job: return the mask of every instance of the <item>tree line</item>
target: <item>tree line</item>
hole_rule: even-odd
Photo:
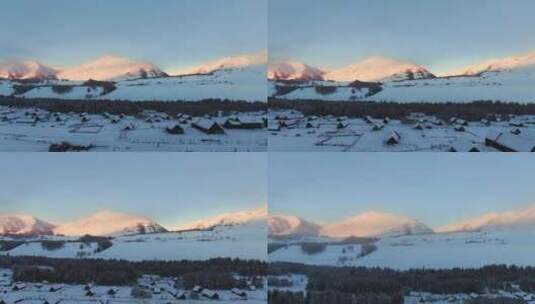
[[[137,102],[122,100],[70,100],[46,98],[36,98],[28,99],[11,96],[0,96],[0,105],[22,108],[34,107],[53,112],[67,113],[71,112],[80,113],[100,114],[107,113],[118,115],[122,114],[127,115],[138,116],[143,110],[152,110],[161,112],[173,116],[180,113],[187,114],[192,116],[215,115],[220,111],[224,113],[237,112],[255,112],[267,110],[267,102],[234,101],[223,99],[206,99],[199,101],[141,101]]]
[[[273,98],[269,98],[268,103],[270,109],[282,109],[297,110],[308,116],[323,116],[328,115],[354,117],[363,117],[370,116],[376,118],[383,118],[387,117],[395,119],[402,119],[413,113],[424,113],[428,115],[434,115],[444,120],[454,117],[462,118],[469,121],[476,121],[484,118],[492,120],[497,115],[503,116],[502,119],[509,115],[535,115],[535,103],[514,103],[491,101],[476,101],[469,103],[456,103],[452,102],[444,103],[432,103],[416,102],[410,103],[388,102],[358,101],[351,102],[347,101],[342,102],[311,100],[306,100],[292,101]]]
[[[535,267],[527,267],[500,265],[494,265],[470,269],[457,268],[451,269],[413,269],[406,271],[399,271],[386,268],[317,266],[288,263],[271,263],[268,268],[269,275],[281,275],[291,273],[307,274],[308,282],[306,294],[282,292],[270,292],[269,296],[275,304],[288,303],[326,303],[321,300],[330,297],[337,300],[328,301],[332,303],[399,303],[409,291],[424,291],[437,294],[474,293],[480,294],[488,290],[506,290],[513,291],[511,284],[518,284],[522,290],[529,292],[535,292]]]
[[[22,256],[18,257],[8,256],[0,256],[0,268],[9,268],[14,270],[14,281],[35,282],[48,281],[53,283],[84,284],[93,282],[100,285],[131,285],[137,282],[138,277],[143,274],[151,274],[169,277],[187,277],[187,282],[204,283],[206,288],[215,288],[212,286],[238,286],[242,283],[238,280],[232,281],[230,285],[227,281],[231,273],[249,277],[265,276],[267,271],[267,264],[261,261],[224,258],[218,258],[205,261],[149,261],[133,262],[124,260],[104,259],[71,259]],[[206,274],[214,275],[214,280]]]

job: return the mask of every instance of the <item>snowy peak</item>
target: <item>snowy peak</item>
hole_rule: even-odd
[[[222,58],[212,61],[206,63],[199,66],[184,69],[176,71],[171,74],[178,75],[206,74],[216,71],[227,69],[232,69],[249,68],[247,67],[266,65],[267,61],[267,51],[263,51],[258,53],[227,57]]]
[[[304,220],[298,217],[289,215],[274,215],[268,217],[268,234],[271,236],[287,236],[296,237],[317,236],[320,228],[320,226],[310,222]]]
[[[265,221],[267,214],[267,205],[265,205],[256,209],[227,213],[220,214],[215,216],[185,224],[181,225],[175,229],[178,231],[183,230],[200,230],[209,229],[218,226],[232,226],[245,224],[255,222]]]
[[[52,235],[53,233],[54,225],[48,223],[29,215],[1,214],[0,215],[0,235]]]
[[[535,228],[535,204],[522,210],[510,211],[499,213],[489,213],[467,220],[437,228],[435,231],[444,233],[453,232],[466,232],[486,230],[497,230],[518,229],[527,228],[531,229]]]
[[[58,234],[70,236],[79,236],[88,234],[95,236],[126,235],[131,234],[138,234],[164,232],[167,230],[155,222],[147,218],[109,211],[100,211],[88,217],[58,226],[54,231],[55,234]]]
[[[85,63],[77,67],[68,68],[60,71],[58,74],[58,78],[71,80],[82,81],[90,79],[103,81],[106,80],[116,80],[138,78],[145,78],[164,77],[168,75],[151,63],[139,61],[135,61],[122,57],[107,55],[93,61]]]
[[[325,72],[319,69],[305,64],[301,62],[295,61],[275,61],[269,63],[268,68],[268,79],[273,80],[302,80],[306,81],[315,80],[323,80],[323,76]]]
[[[432,233],[432,230],[423,224],[413,219],[403,216],[385,213],[370,211],[350,218],[341,222],[324,226],[320,231],[321,235],[332,237],[348,237],[352,236],[359,237],[370,237],[393,236]]]
[[[493,59],[488,60],[481,63],[466,67],[461,70],[458,74],[463,75],[478,75],[485,72],[493,72],[510,71],[519,69],[530,68],[535,68],[535,51],[524,55],[503,58]]]
[[[57,72],[58,71],[50,67],[44,65],[36,61],[31,60],[27,61],[0,61],[0,78],[13,79],[34,79],[38,80],[51,79],[56,79]]]
[[[419,79],[424,79],[435,78],[435,76],[424,67],[408,62],[382,57],[371,57],[362,61],[343,68],[333,70],[325,74],[324,77],[326,80],[341,81],[355,81],[355,80],[372,82],[381,81],[393,81]]]

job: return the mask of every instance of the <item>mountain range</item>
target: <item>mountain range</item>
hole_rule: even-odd
[[[128,79],[151,78],[158,78],[170,76],[177,76],[195,74],[207,74],[218,70],[243,68],[247,67],[263,65],[267,64],[267,55],[266,50],[258,53],[241,55],[237,56],[220,58],[191,68],[178,70],[171,73],[167,73],[154,64],[146,61],[140,61],[114,55],[106,55],[81,64],[77,66],[62,68],[49,66],[34,60],[21,61],[9,60],[0,61],[0,78],[15,80],[58,80],[83,81],[91,79],[102,81],[116,81]]]
[[[305,81],[314,80],[322,80],[340,82],[351,82],[356,80],[370,82],[382,82],[423,79],[432,79],[438,77],[426,67],[406,61],[378,56],[373,56],[347,66],[335,69],[324,69],[316,67],[297,61],[286,61],[276,60],[269,63],[268,70],[268,79],[275,80],[301,80]],[[491,72],[508,71],[533,67],[535,66],[535,51],[522,55],[488,60],[458,69],[451,73],[443,76],[445,77],[458,76],[472,76],[487,72]]]
[[[522,209],[502,212],[495,212],[483,214],[479,216],[445,226],[439,227],[434,230],[437,232],[468,232],[475,231],[496,230],[519,229],[528,227],[529,228],[535,228],[535,204]]]
[[[146,217],[105,210],[103,210],[82,218],[68,222],[59,225],[55,225],[29,215],[5,214],[0,214],[0,235],[21,235],[28,236],[51,235],[80,236],[84,235],[103,236],[113,236],[143,234],[160,233],[169,231],[161,225],[154,221]],[[266,219],[267,215],[267,208],[266,206],[255,209],[226,213],[203,219],[190,223],[180,225],[170,231],[195,230],[207,230],[219,226],[233,226],[261,221]]]
[[[256,222],[265,221],[268,215],[267,209],[267,205],[265,205],[256,209],[240,211],[225,213],[199,220],[188,223],[182,224],[174,229],[179,231],[184,230],[198,230],[209,229],[216,226],[230,226],[243,224],[252,222]]]
[[[264,205],[254,209],[225,213],[178,225],[169,230],[149,218],[105,210],[97,212],[89,216],[59,225],[55,225],[29,215],[13,214],[0,214],[0,235],[55,235],[78,236],[87,234],[99,236],[129,235],[134,234],[157,233],[171,231],[200,230],[207,230],[220,226],[236,226],[251,223],[258,223],[267,222],[269,237],[315,237],[319,236],[336,238],[359,237],[379,237],[441,233],[465,232],[535,228],[535,203],[523,209],[509,211],[488,213],[472,218],[433,229],[417,220],[406,216],[374,211],[365,212],[336,222],[320,225],[295,216],[287,215],[268,215],[267,206]]]
[[[268,67],[267,78],[275,80],[303,80],[307,81],[316,80],[323,80],[323,77],[326,72],[318,68],[313,67],[298,61],[275,61],[269,63]]]
[[[238,69],[253,66],[267,65],[267,51],[262,51],[257,53],[234,56],[221,58],[196,66],[191,67],[177,70],[172,73],[174,75],[207,74],[218,70],[231,69]]]
[[[337,222],[320,225],[291,215],[273,215],[268,218],[268,234],[273,238],[329,237],[334,238],[361,237],[381,237],[411,235],[419,235],[437,233],[476,232],[494,230],[531,229],[535,228],[535,204],[522,209],[497,213],[489,213],[466,220],[433,229],[418,221],[406,216],[373,211],[365,212]]]
[[[288,63],[277,61],[268,65],[268,91],[271,98],[290,100],[353,101],[379,101],[405,103],[419,102],[434,103],[488,101],[531,103],[535,101],[535,51],[526,54],[484,61],[463,67],[452,72],[437,75],[424,66],[401,60],[375,56],[347,66],[335,69],[322,69],[298,62],[292,61]]]
[[[79,81],[91,79],[98,80],[116,80],[138,78],[156,78],[160,77],[211,73],[218,70],[234,69],[267,64],[267,50],[256,53],[226,57],[213,60],[196,66],[180,69],[167,73],[151,62],[133,60],[128,58],[112,55],[106,55],[76,66],[63,68],[49,66],[34,60],[19,61],[11,60],[0,61],[0,78],[25,80],[30,79],[61,79]],[[422,79],[432,79],[436,77],[428,68],[408,61],[378,56],[373,56],[337,69],[330,69],[315,67],[299,61],[279,60],[270,61],[268,65],[267,78],[273,80],[325,80],[343,82],[351,82],[356,80],[370,82],[383,82]],[[535,67],[535,51],[520,55],[487,60],[458,69],[443,76],[473,76],[488,72],[509,71]]]
[[[338,222],[321,225],[310,222],[294,216],[278,215],[269,218],[268,223],[269,235],[272,237],[281,237],[283,236],[293,238],[322,236],[336,238],[359,237],[380,237],[419,234],[433,233],[433,230],[421,223],[415,220],[405,216],[373,211],[369,211],[343,220]]]
[[[510,71],[517,69],[533,68],[535,65],[535,51],[525,54],[521,55],[502,58],[490,59],[474,65],[471,65],[460,70],[454,74],[467,75],[477,75],[485,72],[489,72]]]
[[[29,215],[17,214],[0,214],[0,235],[4,234],[13,235],[52,235],[54,230],[55,226],[51,224],[41,220]]]

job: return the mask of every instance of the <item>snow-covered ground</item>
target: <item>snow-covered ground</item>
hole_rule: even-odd
[[[29,85],[31,89],[23,93],[15,94],[14,86],[19,84],[14,81],[0,80],[0,95],[12,95],[27,98],[46,98],[88,100],[102,99],[111,100],[146,101],[197,101],[205,99],[221,99],[265,102],[267,97],[265,76],[266,72],[265,66],[253,66],[240,68],[222,69],[206,74],[176,76],[170,77],[162,77],[115,80],[116,89],[108,93],[104,92],[101,86],[92,87],[85,85],[83,81],[55,80],[48,80]],[[71,87],[65,92],[59,93],[52,88],[57,85]]]
[[[270,89],[268,90],[271,97],[291,100],[308,99],[330,101],[359,101],[422,102],[470,102],[480,100],[489,100],[507,102],[535,102],[535,52],[520,56],[496,59],[470,66],[461,71],[442,77],[436,77],[424,67],[411,63],[388,58],[376,57],[369,58],[363,61],[337,70],[323,71],[303,64],[281,65],[280,63],[269,67]],[[349,83],[356,80],[377,82],[381,89],[367,94],[356,94],[355,90],[350,88]],[[316,87],[325,86],[318,80],[330,80],[329,86],[336,88],[328,92],[315,90]],[[288,90],[275,91],[275,86],[283,87],[287,86]],[[296,80],[291,82],[277,81],[278,80]],[[302,71],[315,71],[306,73]]]
[[[383,86],[383,90],[375,95],[366,98],[366,100],[407,102],[469,102],[477,100],[489,100],[509,102],[535,102],[535,72],[521,70],[513,72],[487,72],[479,76],[440,78],[429,80],[417,80],[387,83]]]
[[[334,90],[332,93],[319,93],[319,91],[323,85],[318,85],[316,86],[306,86],[300,87],[284,95],[284,99],[294,100],[309,99],[320,99],[324,101],[335,101],[346,100],[351,101],[356,100],[360,100],[366,97],[369,92],[369,88],[354,88],[343,85],[336,85]]]
[[[306,83],[298,85],[292,84],[297,89],[285,94],[277,95],[273,87],[282,84],[271,81],[269,92],[271,97],[290,100],[298,100],[302,99],[332,101],[378,101],[401,102],[470,102],[480,100],[489,100],[507,102],[535,102],[535,72],[518,71],[514,72],[488,72],[480,76],[466,76],[396,81],[382,83],[382,90],[376,94],[367,95],[368,90],[364,88],[360,90],[350,87],[345,83],[334,82],[329,85],[337,88],[330,93],[319,93],[315,88],[324,84]]]
[[[267,260],[266,246],[267,238],[267,227],[265,222],[258,221],[243,224],[223,226],[218,226],[210,230],[129,235],[117,236],[112,239],[112,246],[102,251],[97,251],[97,243],[92,243],[87,245],[79,241],[78,238],[57,236],[43,236],[26,239],[24,243],[10,250],[0,251],[1,255],[20,256],[39,256],[63,258],[90,258],[123,259],[131,261],[154,260],[205,260],[220,257],[238,258],[243,259]],[[46,249],[42,244],[43,240],[65,241],[64,245],[57,249]],[[2,237],[1,240],[13,240],[8,237]]]
[[[192,127],[191,123],[197,118],[169,117],[165,113],[147,112],[141,117],[110,115],[95,115],[71,113],[52,113],[41,110],[24,108],[19,109],[0,106],[0,151],[48,151],[50,144],[66,141],[78,145],[94,145],[93,151],[238,151],[267,151],[267,135],[265,129],[225,129],[225,134],[206,134]],[[262,113],[238,113],[235,117],[240,119],[261,121],[264,117]],[[166,127],[172,127],[178,124],[185,132],[180,135],[166,133]],[[230,117],[215,117],[211,120],[222,125]]]
[[[356,244],[335,244],[327,245],[324,251],[314,254],[306,254],[298,243],[289,243],[285,246],[269,254],[269,262],[291,262],[315,265],[385,267],[401,270],[405,270],[413,268],[441,268],[446,269],[458,267],[469,268],[475,268],[495,264],[503,264],[523,266],[535,266],[533,258],[535,251],[535,244],[531,241],[535,236],[535,232],[528,230],[506,230],[502,231],[472,232],[463,232],[391,237],[383,238],[376,242],[377,249],[366,256],[359,257],[362,245]]]
[[[240,290],[202,290],[196,291],[184,289],[175,283],[175,278],[169,278],[150,275],[141,276],[137,283],[150,295],[149,299],[134,298],[131,294],[133,286],[117,286],[79,285],[40,283],[16,282],[12,280],[12,271],[8,269],[0,269],[0,302],[28,304],[57,303],[80,303],[91,304],[106,303],[110,304],[123,303],[167,304],[172,303],[210,303],[214,302],[221,303],[249,303],[254,304],[267,303],[266,286],[259,288]],[[217,294],[218,299],[211,299],[207,297]],[[236,295],[242,292],[245,296]]]
[[[259,101],[266,101],[265,67],[256,67],[252,68],[230,69],[217,71],[211,74],[176,77],[160,79],[151,79],[120,82],[116,90],[112,92],[103,99],[115,99],[136,101],[139,100],[187,100],[192,101],[212,98],[216,98],[234,100]]]
[[[451,151],[466,152],[472,150],[483,152],[494,152],[499,150],[487,143],[486,138],[495,140],[500,133],[502,134],[496,141],[509,147],[514,150],[528,152],[535,148],[535,116],[517,116],[508,121],[479,122],[467,122],[460,120],[455,122],[441,121],[433,116],[417,115],[410,117],[404,122],[397,120],[389,120],[387,124],[381,119],[372,119],[366,122],[366,119],[329,116],[321,117],[312,116],[306,117],[296,111],[271,111],[268,115],[269,123],[268,147],[270,151],[330,151],[392,152],[413,151]],[[393,135],[398,138],[389,143],[388,142]],[[521,132],[515,135],[511,132]]]
[[[290,286],[273,286],[269,285],[268,288],[270,291],[275,290],[295,292],[306,292],[306,288],[308,283],[308,276],[301,274],[285,274],[287,275],[268,276],[268,281],[271,277],[271,279],[281,280],[285,281],[290,282]]]

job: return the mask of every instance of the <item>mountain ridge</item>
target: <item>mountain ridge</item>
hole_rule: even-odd
[[[268,67],[267,78],[274,80],[303,80],[308,81],[319,80],[323,80],[323,76],[326,72],[322,70],[298,61],[275,61],[269,63]]]
[[[265,65],[267,64],[267,51],[263,51],[258,53],[244,54],[235,56],[231,56],[219,58],[211,61],[206,62],[197,66],[176,70],[170,74],[175,75],[179,76],[182,75],[205,74],[224,69],[228,69],[247,68],[247,67]]]
[[[268,214],[266,205],[254,209],[231,212],[224,213],[209,217],[182,224],[178,226],[173,230],[179,231],[184,230],[201,230],[210,229],[217,226],[229,226],[238,225],[261,221],[267,218]]]
[[[56,226],[50,223],[44,221],[33,216],[24,214],[0,214],[0,235],[28,235],[32,236],[41,235],[53,235],[53,230]]]
[[[463,232],[469,232],[493,229],[514,229],[528,227],[535,228],[535,203],[522,209],[499,212],[490,212],[465,220],[436,228],[435,231],[440,233]]]
[[[96,236],[108,236],[130,234],[138,234],[162,232],[166,232],[168,230],[155,222],[145,217],[138,216],[106,210],[102,210],[85,217],[58,226],[54,229],[54,233],[59,235],[76,236],[87,235],[85,234]]]

